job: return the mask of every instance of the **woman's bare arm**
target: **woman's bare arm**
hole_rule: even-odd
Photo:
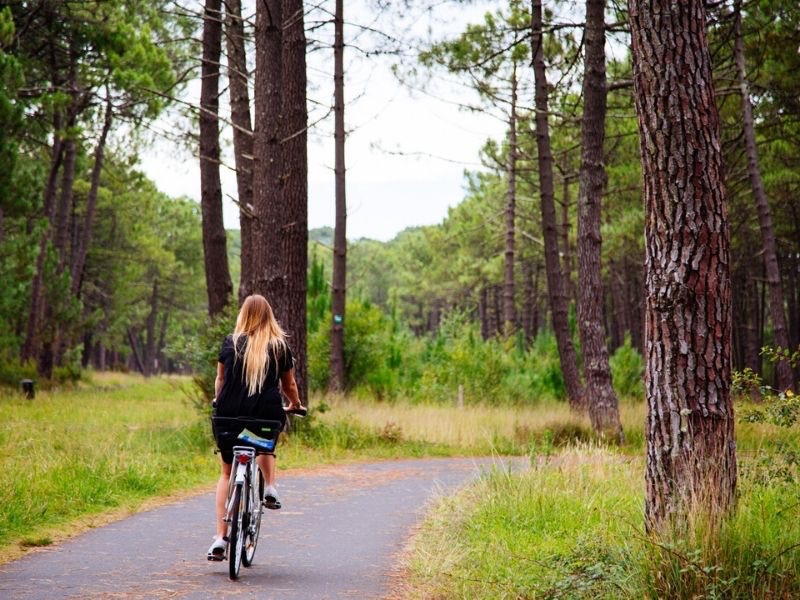
[[[281,387],[283,392],[289,401],[289,409],[297,408],[302,406],[299,398],[299,394],[294,374],[294,370],[293,368],[288,371],[284,372],[281,377]]]
[[[217,366],[217,373],[215,381],[215,398],[219,396],[224,382],[224,372],[225,374],[224,364],[218,361]]]

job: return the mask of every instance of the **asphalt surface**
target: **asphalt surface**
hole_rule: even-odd
[[[253,567],[242,568],[238,581],[228,580],[228,562],[208,562],[205,554],[214,534],[214,503],[212,492],[141,513],[0,566],[0,599],[168,598],[191,599],[227,598],[292,599],[361,599],[384,598],[398,588],[391,575],[409,535],[435,496],[447,494],[488,468],[501,465],[499,459],[421,459],[338,466],[305,472],[280,473],[278,485],[284,509],[265,512]],[[515,459],[513,469],[522,469],[525,462]]]

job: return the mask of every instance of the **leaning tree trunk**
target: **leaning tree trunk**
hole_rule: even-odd
[[[343,25],[343,0],[336,0],[335,10],[334,73],[335,197],[336,212],[334,236],[333,265],[331,344],[329,390],[334,391],[342,391],[346,385],[345,377],[344,344],[345,325],[344,321],[346,302],[346,218],[347,214],[346,201],[344,99],[344,69],[343,58],[344,48]]]
[[[583,87],[584,109],[582,124],[580,187],[578,202],[578,234],[579,288],[577,314],[586,383],[586,397],[591,423],[596,432],[623,442],[623,433],[619,415],[618,402],[612,383],[603,320],[603,289],[601,277],[601,203],[606,176],[603,160],[606,105],[605,38],[605,0],[586,0],[585,58],[584,79]]]
[[[247,64],[246,57],[244,22],[241,16],[241,0],[226,0],[226,39],[231,117],[233,128],[233,142],[239,209],[241,242],[239,300],[240,305],[252,292],[253,280],[253,229],[254,225],[253,184],[253,134],[251,122]]]
[[[535,81],[536,135],[543,230],[545,250],[545,263],[554,332],[556,337],[562,371],[571,407],[576,411],[585,408],[584,391],[581,385],[576,353],[571,338],[568,321],[569,299],[566,292],[558,254],[558,237],[554,197],[553,166],[548,123],[548,92],[546,76],[546,66],[544,62],[542,8],[542,0],[532,0],[532,46]]]
[[[516,326],[514,265],[515,255],[515,240],[517,157],[517,85],[516,62],[513,67],[511,85],[511,103],[509,119],[509,142],[507,172],[508,179],[506,207],[505,214],[505,232],[504,299],[503,310],[504,332],[507,336],[512,334]]]
[[[777,258],[777,247],[770,209],[762,181],[755,136],[753,115],[748,83],[746,76],[744,51],[741,29],[741,17],[740,6],[737,6],[735,18],[735,32],[734,55],[742,104],[743,131],[744,135],[749,177],[757,210],[763,243],[763,258],[765,266],[769,298],[769,311],[773,329],[773,342],[775,346],[785,349],[790,348],[784,308],[784,297],[780,270]],[[779,390],[784,391],[792,387],[793,375],[789,362],[784,360],[776,362],[776,383]]]
[[[71,291],[76,298],[80,297],[84,269],[91,239],[98,194],[100,185],[100,180],[104,163],[105,151],[107,140],[113,121],[113,112],[109,89],[107,95],[104,123],[95,151],[94,162],[91,175],[90,188],[86,202],[83,228],[73,257]]]
[[[203,55],[201,67],[201,88],[199,126],[200,175],[203,242],[209,315],[213,317],[221,312],[229,302],[233,290],[228,264],[226,233],[223,222],[220,167],[219,124],[218,118],[219,106],[219,68],[221,52],[222,21],[221,0],[205,0],[203,39]]]
[[[302,0],[283,0],[284,33],[283,38],[283,122],[282,137],[283,221],[281,232],[287,281],[286,294],[283,300],[283,312],[298,360],[295,369],[295,374],[299,391],[302,397],[307,399],[307,360],[306,346],[307,320],[308,212],[307,105],[306,39],[304,25],[304,5]]]
[[[731,398],[731,300],[727,195],[723,174],[718,115],[712,84],[712,71],[706,35],[706,14],[703,0],[629,0],[636,108],[638,116],[646,214],[645,326],[647,419],[646,522],[649,530],[686,523],[690,515],[706,515],[713,523],[733,505],[736,487],[736,467],[733,408]]]

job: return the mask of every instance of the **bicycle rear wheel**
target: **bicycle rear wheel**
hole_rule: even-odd
[[[263,511],[261,503],[262,502],[264,487],[264,480],[260,469],[256,469],[257,474],[257,481],[251,490],[252,493],[248,494],[247,521],[246,534],[244,540],[244,550],[242,558],[242,563],[246,568],[252,565],[257,545]]]
[[[231,580],[237,579],[239,574],[243,553],[243,545],[245,534],[243,527],[244,512],[243,501],[243,485],[239,484],[235,486],[232,498],[232,503],[231,519],[229,539],[229,576]]]

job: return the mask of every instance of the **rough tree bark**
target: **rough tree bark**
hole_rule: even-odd
[[[542,0],[532,0],[532,45],[535,82],[536,135],[543,232],[545,251],[545,263],[554,332],[556,337],[562,371],[571,407],[578,411],[585,407],[584,392],[580,380],[576,354],[569,330],[568,317],[569,298],[566,293],[558,252],[558,236],[554,198],[553,163],[550,142],[548,119],[548,92],[546,76],[546,66],[544,61],[542,7]]]
[[[579,276],[577,314],[586,383],[586,399],[593,430],[622,442],[624,437],[620,420],[617,397],[613,388],[603,321],[603,289],[601,277],[601,203],[606,177],[603,161],[606,105],[607,101],[605,59],[605,0],[587,0],[586,8],[584,81],[583,85],[584,109],[581,132],[581,160],[578,205],[578,242]]]
[[[743,41],[741,29],[741,5],[737,3],[735,18],[735,26],[734,56],[739,87],[741,95],[743,126],[749,178],[757,211],[763,242],[763,256],[766,272],[769,302],[769,313],[773,328],[773,345],[785,349],[789,349],[789,339],[784,308],[784,297],[780,270],[777,258],[777,247],[770,209],[762,181],[755,136],[753,114],[748,82],[746,75]],[[781,390],[792,388],[793,376],[789,362],[784,360],[776,362],[776,386]]]
[[[307,399],[306,327],[307,249],[307,169],[306,46],[302,0],[266,0],[257,4],[256,37],[256,71],[254,161],[254,196],[256,211],[255,291],[266,296],[274,308],[276,316],[287,332],[296,357],[295,374],[301,398]]]
[[[516,64],[513,65],[511,84],[511,104],[509,118],[509,145],[507,161],[508,180],[505,216],[505,248],[503,314],[505,336],[513,335],[516,325],[514,266],[515,254],[515,237],[517,158],[518,151],[517,140],[517,81]]]
[[[301,397],[307,399],[307,362],[306,358],[307,314],[308,226],[307,91],[306,50],[306,39],[304,25],[304,6],[302,0],[283,0],[284,31],[283,42],[283,114],[284,118],[281,143],[283,159],[282,177],[284,184],[282,198],[284,217],[281,233],[288,286],[284,300],[283,314],[293,341],[293,348],[298,359],[294,370]]]
[[[731,330],[728,211],[720,145],[719,120],[712,84],[712,72],[705,27],[706,15],[703,0],[629,0],[634,70],[635,102],[638,115],[646,213],[645,274],[646,395],[647,403],[646,523],[649,530],[686,523],[690,515],[705,515],[714,521],[733,505],[736,487],[736,464],[730,366]]]
[[[219,68],[221,52],[222,23],[221,0],[206,0],[203,19],[204,23],[202,40],[203,52],[201,67],[201,86],[199,126],[199,143],[203,242],[209,315],[213,317],[221,312],[231,299],[232,285],[228,264],[226,235],[223,222],[221,185],[219,172],[220,158],[218,113],[219,109]]]
[[[346,201],[344,95],[344,73],[343,0],[336,0],[334,21],[335,29],[334,52],[334,93],[335,177],[335,219],[333,265],[331,344],[329,390],[334,391],[342,391],[346,385],[345,374],[344,348],[346,295],[346,222],[347,212]]]
[[[253,134],[251,122],[244,25],[241,13],[241,0],[226,0],[226,39],[231,119],[233,126],[233,142],[239,210],[241,239],[239,305],[252,293],[253,283],[253,221],[254,217],[253,190]]]
[[[255,71],[254,106],[255,110],[253,148],[253,195],[255,214],[253,236],[253,292],[263,295],[273,304],[284,294],[285,280],[282,270],[282,248],[279,235],[281,225],[280,178],[281,172],[280,157],[280,125],[282,105],[282,24],[281,0],[267,0],[256,4],[255,45],[256,60]],[[284,315],[276,312],[277,318],[285,324]]]

